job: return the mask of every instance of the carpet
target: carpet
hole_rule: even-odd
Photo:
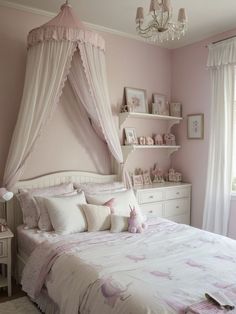
[[[14,299],[14,300],[1,303],[0,304],[0,314],[37,314],[41,313],[36,307],[30,300],[28,297],[22,297],[20,298]]]

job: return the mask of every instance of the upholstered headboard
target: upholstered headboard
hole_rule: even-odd
[[[20,188],[36,188],[47,187],[59,184],[68,182],[79,183],[91,182],[98,183],[107,183],[112,182],[118,180],[118,175],[103,175],[94,173],[78,171],[64,171],[62,172],[58,172],[44,175],[34,178],[26,180],[20,181],[15,185],[13,192],[16,194]],[[7,208],[8,224],[14,234],[18,225],[22,224],[22,214],[17,198],[13,196],[13,199],[7,203]]]

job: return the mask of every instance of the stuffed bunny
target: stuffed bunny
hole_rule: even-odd
[[[142,223],[142,218],[140,214],[137,213],[135,207],[132,208],[130,205],[130,218],[128,220],[128,232],[133,233],[139,233],[143,232],[143,230],[147,229],[147,225],[143,222]]]

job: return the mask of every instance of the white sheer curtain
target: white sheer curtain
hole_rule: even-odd
[[[62,90],[65,81],[69,70],[73,54],[77,44],[69,41],[46,41],[30,48],[28,52],[26,74],[23,95],[17,122],[12,139],[5,170],[3,183],[9,190],[19,179],[23,171],[26,161],[32,152],[36,142],[47,121],[49,120],[59,100]]]
[[[234,65],[236,61],[236,40],[231,40],[215,45],[209,46],[209,54],[208,65],[210,69],[212,90],[211,114],[210,131],[210,140],[208,164],[207,182],[203,221],[203,229],[227,236],[231,194],[232,166],[233,120],[234,88]]]
[[[113,119],[112,114],[107,82],[106,68],[104,51],[93,46],[85,42],[79,42],[79,49],[84,70],[89,90],[92,99],[93,100],[82,104],[84,104],[88,113],[92,118],[96,122],[97,121],[96,125],[101,127],[102,132],[107,144],[110,151],[114,157],[119,163],[123,163],[123,156],[119,139],[118,132]],[[81,66],[80,59],[79,55],[76,54],[74,58],[73,68],[74,72],[74,77]],[[75,83],[71,85],[75,88]],[[80,88],[77,86],[77,90]]]

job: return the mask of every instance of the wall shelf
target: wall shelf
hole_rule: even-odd
[[[119,114],[119,123],[120,129],[124,123],[128,118],[143,119],[160,120],[164,120],[168,122],[168,128],[167,132],[171,132],[170,131],[174,124],[179,124],[183,119],[182,117],[164,116],[160,115],[145,113],[128,112],[124,112]]]
[[[158,145],[121,145],[124,159],[124,163],[127,161],[130,155],[131,154],[135,151],[137,150],[150,149],[166,149],[168,152],[169,158],[171,154],[172,154],[180,148],[182,146],[176,146]]]

